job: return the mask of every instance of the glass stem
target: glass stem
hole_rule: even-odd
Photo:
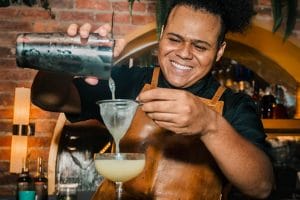
[[[120,153],[119,144],[120,140],[116,139],[113,140],[115,140],[116,152],[116,153]]]
[[[121,200],[122,192],[123,188],[122,190],[122,182],[116,182],[116,190],[117,200]]]

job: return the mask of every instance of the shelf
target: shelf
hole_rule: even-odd
[[[265,131],[268,135],[277,136],[275,135],[282,136],[300,136],[300,119],[264,119],[262,120],[265,130]]]

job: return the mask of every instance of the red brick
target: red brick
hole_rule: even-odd
[[[2,108],[0,110],[0,120],[7,120],[10,119],[10,121],[13,117],[13,107],[11,106],[5,106],[1,105]],[[0,130],[3,131],[3,125],[2,128],[0,127],[1,129]],[[2,123],[5,123],[5,121],[2,121]],[[1,121],[0,122],[1,125]]]
[[[120,2],[114,2],[112,6],[115,11],[125,11],[129,13],[129,5],[128,1],[124,1]]]
[[[133,12],[142,12],[146,11],[146,4],[142,2],[135,2],[132,9]]]
[[[31,69],[27,69],[19,68],[18,69],[4,70],[6,69],[2,70],[0,68],[0,76],[2,79],[3,80],[32,80],[34,77],[36,73],[36,70]]]
[[[129,13],[127,14],[116,14],[114,17],[114,22],[117,23],[130,23],[130,19],[131,17]]]
[[[9,7],[0,7],[0,19],[2,20],[6,20],[8,21],[12,19],[15,19],[15,15],[16,16],[18,11],[13,7],[11,6]]]
[[[9,162],[1,161],[0,162],[0,170],[1,172],[8,171],[9,171]]]
[[[0,196],[15,196],[16,190],[16,182],[15,182],[11,184],[5,184],[2,186],[0,186]],[[6,178],[0,178],[0,180],[4,179]],[[17,179],[18,178],[14,179],[17,180]]]
[[[119,26],[115,26],[114,31],[115,35],[119,35],[122,36],[129,33],[130,32],[136,29],[137,28],[136,26],[128,25],[117,25]]]
[[[111,10],[111,3],[107,0],[76,0],[76,8],[94,9],[103,10],[101,11],[106,10]]]
[[[153,16],[147,16],[137,15],[133,15],[132,18],[132,24],[135,25],[144,25],[151,22],[155,21],[155,17]]]
[[[13,184],[16,184],[17,179],[18,175],[14,174],[2,174],[1,176],[1,180],[2,179],[4,180],[0,182],[2,184],[0,184],[1,186]],[[1,164],[3,163],[2,161]]]
[[[34,136],[29,137],[28,144],[28,146],[32,147],[41,148],[49,148],[51,143],[51,138],[47,137],[40,137],[36,135]]]
[[[31,32],[33,30],[32,27],[32,22],[30,21],[10,21],[0,20],[0,31],[9,31],[26,32]]]
[[[51,120],[56,122],[57,118],[59,114],[60,113],[55,112],[51,112],[43,110],[40,108],[34,105],[32,105],[31,108],[31,119],[51,119]]]
[[[11,145],[11,136],[0,136],[0,145],[1,149],[3,147],[10,147]]]
[[[16,67],[16,62],[15,57],[11,58],[0,58],[0,63],[1,69],[7,68],[11,69]]]
[[[50,5],[51,8],[58,8],[67,9],[74,8],[74,0],[50,0],[52,1],[48,1]]]
[[[12,105],[14,100],[14,98],[12,94],[4,93],[0,93],[0,104],[1,106],[5,106]]]
[[[70,23],[59,22],[52,20],[54,21],[35,21],[33,25],[32,31],[35,32],[64,32],[66,31],[68,26]]]
[[[41,121],[34,121],[36,122],[35,124],[35,128],[36,132],[41,132],[41,133],[45,132],[46,134],[46,132],[53,133],[56,123],[56,121],[43,120]]]
[[[74,21],[75,18],[77,22],[78,21],[93,21],[94,19],[94,14],[93,14],[90,12],[83,12],[75,11],[77,12],[71,11],[63,11],[59,13],[59,18],[65,21]]]
[[[10,149],[0,149],[0,160],[3,161],[9,161],[10,159]]]
[[[21,21],[37,20],[35,19],[44,20],[51,19],[51,17],[49,13],[49,11],[39,7],[31,7],[33,8],[26,7],[22,9],[21,9],[18,7],[16,7],[17,11],[15,16],[13,17],[16,19],[23,20]]]
[[[155,14],[156,10],[156,3],[149,3],[148,5],[147,12],[150,13]]]
[[[99,13],[101,14],[96,14],[95,19],[96,22],[97,20],[97,23],[111,23],[112,17],[112,13]],[[115,14],[114,17],[115,20],[117,15],[117,14]]]
[[[17,84],[15,83],[17,82],[7,81],[1,81],[0,79],[0,92],[10,92],[10,93],[14,92],[14,90]]]
[[[14,56],[15,52],[14,54],[14,48],[10,47],[0,46],[0,57],[7,58],[14,58],[15,54]]]
[[[1,132],[5,132],[10,133],[12,132],[12,125],[13,121],[12,123],[12,117],[11,120],[7,121],[9,120],[4,120],[6,121],[2,120],[0,122],[0,128]]]

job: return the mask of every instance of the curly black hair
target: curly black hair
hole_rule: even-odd
[[[221,42],[223,41],[227,32],[243,32],[247,28],[250,23],[252,16],[255,15],[254,4],[253,0],[174,0],[170,2],[169,12],[166,16],[165,25],[167,24],[167,20],[170,13],[174,7],[182,5],[184,6],[188,6],[196,10],[204,10],[208,12],[221,17],[222,21],[222,26],[220,35],[218,40]]]

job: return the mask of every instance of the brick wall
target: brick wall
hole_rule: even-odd
[[[26,32],[42,32],[65,31],[68,25],[75,22],[81,24],[85,22],[91,22],[95,27],[106,22],[110,22],[113,7],[115,11],[115,27],[114,32],[116,36],[120,36],[138,27],[155,20],[155,0],[142,0],[136,3],[133,9],[133,16],[129,16],[127,0],[49,0],[52,13],[51,16],[48,11],[38,6],[31,7],[18,5],[0,8],[0,195],[8,195],[14,193],[17,175],[9,173],[9,167],[11,136],[11,130],[13,110],[14,87],[30,87],[36,71],[27,69],[20,69],[16,67],[14,53],[15,38],[17,33]],[[35,122],[36,130],[35,136],[29,138],[29,151],[30,169],[33,173],[37,156],[41,156],[47,161],[49,149],[52,134],[58,114],[54,113],[46,112],[32,105],[31,112],[31,122]],[[257,6],[261,19],[271,20],[271,15],[270,0],[257,0]],[[300,30],[299,23],[297,29]],[[295,34],[299,33],[295,30]]]

